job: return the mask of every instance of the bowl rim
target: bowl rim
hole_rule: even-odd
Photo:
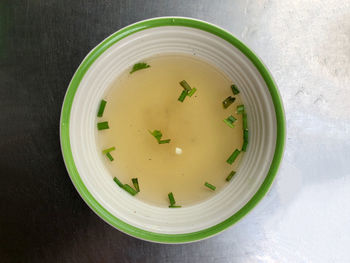
[[[172,17],[157,17],[140,21],[125,27],[114,33],[105,39],[89,52],[77,69],[72,78],[67,89],[61,110],[60,127],[60,137],[61,149],[66,168],[73,184],[82,198],[93,211],[106,222],[115,228],[127,234],[137,238],[149,241],[161,243],[186,243],[201,240],[217,234],[233,225],[254,208],[267,193],[276,175],[278,168],[283,156],[285,140],[285,116],[282,101],[279,92],[273,79],[267,68],[255,54],[244,44],[229,32],[215,25],[201,20],[191,18],[174,16]],[[77,170],[71,150],[69,125],[71,109],[75,94],[84,76],[90,67],[96,60],[101,55],[110,47],[115,44],[120,40],[139,31],[162,26],[180,26],[194,28],[208,32],[228,42],[241,51],[253,64],[259,72],[264,80],[270,93],[275,109],[277,133],[275,150],[269,170],[263,182],[257,191],[249,201],[237,212],[225,220],[213,226],[196,232],[177,234],[168,234],[152,232],[141,229],[131,225],[114,216],[95,199],[84,184]]]

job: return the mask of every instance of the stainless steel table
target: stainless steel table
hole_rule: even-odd
[[[305,0],[283,1],[279,0],[239,1],[156,0],[152,1],[94,0],[0,0],[0,229],[0,262],[227,262],[350,262],[350,32],[350,0],[327,0],[319,1]],[[162,245],[141,241],[120,233],[99,219],[82,201],[69,179],[61,157],[58,130],[60,109],[67,86],[76,68],[89,50],[107,36],[124,26],[142,19],[167,15],[188,16],[209,21],[229,30],[255,51],[270,69],[279,87],[285,106],[288,130],[285,155],[279,174],[270,192],[255,210],[229,230],[208,240],[186,245]]]

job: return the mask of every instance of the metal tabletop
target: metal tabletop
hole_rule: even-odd
[[[279,0],[195,1],[154,0],[150,1],[98,0],[0,0],[0,257],[2,262],[219,262],[350,262],[350,13],[350,0],[305,0],[283,1]],[[230,229],[210,239],[195,243],[182,245],[165,245],[146,242],[128,236],[112,228],[92,212],[76,192],[68,176],[61,156],[59,140],[59,120],[61,106],[67,86],[75,70],[88,52],[104,38],[124,26],[142,19],[172,15],[199,18],[216,24],[233,33],[257,53],[271,71],[279,87],[284,103],[287,122],[287,136],[285,154],[278,176],[269,193],[253,211]]]

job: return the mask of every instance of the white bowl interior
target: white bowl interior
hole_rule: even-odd
[[[225,220],[234,214],[248,202],[260,187],[266,176],[274,155],[277,129],[274,106],[266,84],[256,68],[247,57],[231,44],[213,34],[194,28],[175,26],[165,26],[144,30],[133,34],[121,40],[104,52],[92,65],[83,78],[75,95],[71,110],[70,121],[70,136],[71,148],[76,167],[84,184],[97,201],[114,216],[131,225],[151,232],[171,234],[189,233],[202,230],[213,226]],[[195,205],[178,209],[170,209],[153,206],[136,199],[118,187],[114,182],[111,175],[105,166],[96,143],[96,112],[101,99],[117,76],[132,65],[149,57],[166,53],[181,53],[194,55],[212,64],[224,72],[232,81],[238,85],[248,114],[249,142],[248,148],[242,159],[236,175],[232,181],[222,190],[209,199]]]

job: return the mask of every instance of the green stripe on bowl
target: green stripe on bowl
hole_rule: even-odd
[[[123,232],[135,237],[149,241],[165,243],[182,243],[191,242],[207,238],[220,232],[228,228],[239,220],[255,207],[268,191],[275,177],[282,158],[285,140],[285,118],[281,98],[274,82],[270,74],[267,69],[255,54],[241,42],[227,31],[205,22],[188,18],[176,17],[162,17],[143,21],[133,24],[122,29],[113,34],[102,42],[89,53],[78,68],[73,77],[67,90],[62,108],[60,124],[60,134],[62,154],[69,174],[72,181],[77,190],[83,199],[95,213],[108,223]],[[199,29],[213,34],[227,41],[237,48],[248,57],[258,70],[263,78],[269,90],[275,109],[277,128],[276,146],[272,162],[267,175],[259,189],[251,199],[240,210],[230,217],[222,222],[209,228],[195,232],[183,234],[163,234],[146,231],[128,224],[114,216],[98,203],[85,186],[76,168],[72,154],[70,143],[69,130],[70,113],[75,94],[84,75],[97,58],[110,47],[122,39],[134,33],[147,29],[162,26],[184,26]]]

